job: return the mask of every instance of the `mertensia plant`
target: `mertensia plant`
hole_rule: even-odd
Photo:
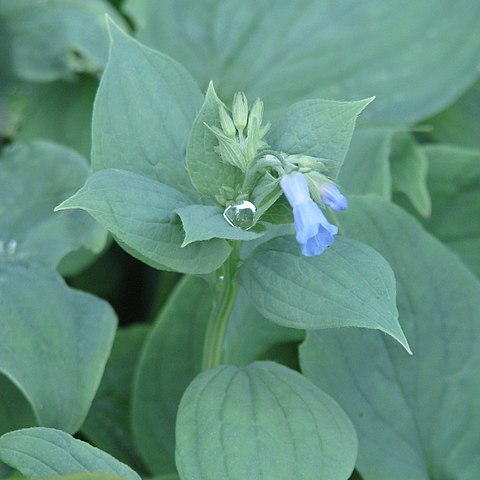
[[[148,478],[189,480],[475,479],[480,467],[476,367],[480,358],[480,285],[478,281],[478,228],[465,218],[478,202],[478,143],[453,132],[452,119],[461,117],[469,98],[479,98],[476,86],[453,103],[475,80],[480,44],[471,22],[478,5],[466,0],[456,10],[454,37],[468,39],[454,67],[437,66],[444,80],[430,83],[414,67],[428,57],[413,33],[430,23],[435,13],[408,2],[393,8],[411,31],[405,38],[393,28],[391,45],[400,45],[397,60],[379,47],[391,18],[381,1],[370,0],[361,6],[350,1],[330,6],[310,1],[239,3],[233,0],[208,8],[209,2],[125,1],[121,11],[98,0],[83,3],[52,0],[40,3],[5,1],[0,8],[9,55],[4,61],[6,123],[0,129],[5,143],[0,161],[0,440],[0,477]],[[71,287],[90,271],[102,276],[92,293],[116,288],[112,251],[136,265],[145,264],[162,280],[151,323],[140,317],[117,329],[116,313],[106,301]],[[53,33],[47,48],[43,34],[27,30],[37,22]],[[339,48],[338,66],[323,45],[327,40]],[[322,18],[337,19],[338,29],[322,23]],[[371,50],[370,58],[357,44],[363,39]],[[368,57],[371,67],[356,66]],[[441,38],[447,49],[456,42]],[[435,37],[435,26],[425,34]]]

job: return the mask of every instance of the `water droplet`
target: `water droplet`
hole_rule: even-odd
[[[228,206],[223,213],[223,216],[229,225],[246,230],[250,229],[254,223],[254,216],[256,211],[256,207],[251,202],[247,201],[239,201],[241,202],[236,202]]]
[[[220,275],[219,278],[220,281],[223,281],[225,279],[224,275]]]

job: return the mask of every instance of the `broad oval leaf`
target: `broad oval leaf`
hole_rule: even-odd
[[[130,468],[104,452],[59,430],[37,427],[10,432],[0,437],[0,459],[7,464],[21,472],[24,476],[33,478],[63,475],[86,473],[104,473],[130,480],[140,480],[139,476]]]
[[[266,480],[317,479],[345,480],[349,478],[355,463],[357,444],[355,432],[348,418],[334,400],[317,388],[297,372],[272,362],[257,362],[243,368],[231,366],[221,366],[203,373],[192,382],[184,394],[179,408],[176,431],[177,436],[176,461],[181,478],[185,480],[212,480],[236,479]]]
[[[275,239],[260,246],[246,261],[239,270],[239,279],[256,308],[268,319],[284,326],[303,329],[316,329],[338,327],[361,327],[380,330],[390,335],[397,340],[410,352],[408,343],[398,322],[398,314],[396,306],[396,290],[393,272],[383,257],[367,245],[345,238],[337,238],[333,245],[321,255],[312,257],[301,256],[293,237],[288,236]]]
[[[339,401],[355,424],[359,437],[359,455],[357,467],[365,480],[390,480],[445,478],[477,480],[480,467],[480,458],[478,454],[480,411],[480,378],[478,374],[480,359],[480,283],[447,248],[423,230],[415,220],[398,207],[372,196],[352,200],[342,222],[347,233],[369,244],[383,254],[396,274],[400,320],[414,351],[414,355],[408,357],[397,345],[385,341],[384,335],[373,333],[369,336],[362,330],[309,332],[307,341],[301,349],[301,368],[309,378]]]
[[[275,149],[290,154],[303,154],[323,159],[327,169],[326,174],[332,178],[336,178],[342,166],[350,144],[357,117],[374,98],[350,102],[341,102],[318,99],[299,102],[286,109],[274,123],[268,137],[268,141]]]
[[[56,273],[34,264],[8,261],[0,263],[0,330],[2,334],[0,345],[0,369],[22,392],[31,403],[37,422],[41,425],[59,428],[72,433],[79,429],[85,418],[101,378],[110,350],[116,326],[115,314],[108,304],[90,295],[69,289]]]
[[[171,187],[144,176],[127,171],[113,169],[99,170],[89,177],[85,185],[74,195],[58,206],[57,210],[79,208],[88,212],[120,241],[122,246],[126,245],[130,254],[147,260],[149,264],[158,268],[166,268],[185,273],[208,273],[221,266],[232,250],[225,240],[215,239],[195,243],[182,247],[184,233],[179,219],[175,213],[175,209],[189,205],[190,201],[186,195]]]
[[[128,170],[170,185],[175,188],[189,194],[194,194],[184,163],[187,139],[196,114],[201,105],[202,97],[201,92],[187,71],[179,64],[168,57],[142,45],[124,33],[110,20],[111,46],[109,60],[99,86],[94,107],[92,129],[92,166],[94,170],[113,168]]]
[[[348,100],[376,95],[377,99],[365,114],[370,117],[408,122],[419,120],[443,109],[467,89],[478,75],[477,67],[480,56],[480,40],[477,32],[480,7],[478,0],[459,0],[453,9],[451,0],[436,0],[434,9],[428,0],[405,0],[394,2],[379,0],[344,0],[340,1],[292,0],[280,4],[266,0],[245,0],[240,9],[237,0],[224,0],[218,3],[207,0],[164,0],[160,2],[145,0],[127,0],[125,8],[137,24],[139,38],[144,42],[172,56],[184,64],[205,89],[209,80],[214,79],[221,98],[231,98],[235,91],[244,90],[250,98],[261,97],[268,111],[275,114],[297,101],[312,98],[324,98]]]
[[[201,370],[204,339],[208,319],[213,299],[213,295],[205,281],[197,277],[185,277],[177,287],[158,317],[147,339],[137,366],[133,390],[132,411],[132,421],[134,437],[140,452],[146,463],[155,474],[175,472],[174,454],[175,426],[177,410],[182,396],[188,385]]]
[[[7,29],[12,37],[12,54],[13,64],[17,75],[26,80],[44,82],[61,79],[71,80],[78,72],[97,74],[103,69],[107,59],[108,45],[108,34],[103,20],[106,12],[124,26],[125,22],[112,6],[101,0],[45,0],[41,2],[34,0],[2,0],[0,7],[0,16],[5,20]]]

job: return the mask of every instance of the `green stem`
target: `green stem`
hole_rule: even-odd
[[[238,265],[239,257],[239,242],[234,242],[232,253],[223,266],[218,269],[216,273],[216,291],[213,308],[208,322],[204,346],[202,364],[202,369],[205,370],[216,367],[222,363],[224,354],[224,340],[229,318],[237,295],[239,286],[233,280]]]
[[[338,231],[341,236],[345,236],[345,234],[343,228],[339,219],[338,218],[338,217],[334,211],[330,210],[330,212],[329,212],[332,218],[334,224],[338,227]]]

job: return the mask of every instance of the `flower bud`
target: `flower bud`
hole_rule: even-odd
[[[264,107],[263,102],[259,99],[257,99],[251,109],[249,114],[248,121],[249,126],[251,122],[256,122],[259,128],[261,126],[263,119],[263,115]]]
[[[223,131],[227,137],[234,139],[236,134],[236,129],[234,124],[229,114],[223,105],[221,105],[219,109],[219,114],[221,126]]]
[[[237,92],[234,97],[232,109],[233,121],[236,127],[239,131],[243,131],[247,125],[248,117],[248,102],[246,97],[243,92]]]
[[[346,198],[333,183],[325,181],[323,182],[314,182],[318,190],[321,199],[324,204],[329,207],[336,212],[348,209],[348,202]]]

